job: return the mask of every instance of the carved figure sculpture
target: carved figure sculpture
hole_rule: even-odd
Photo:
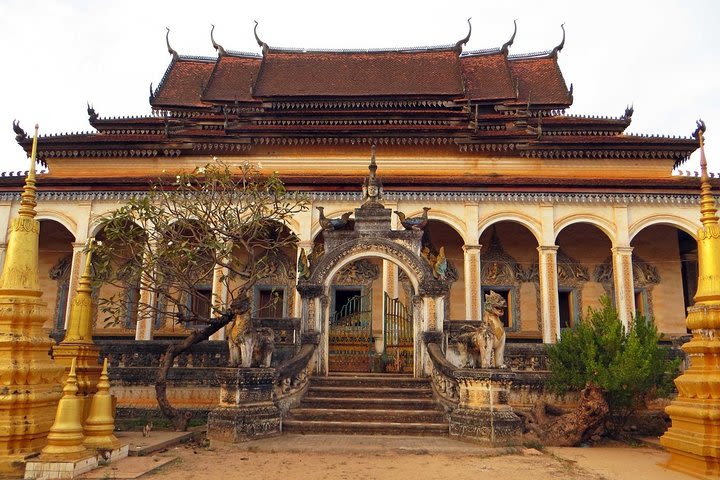
[[[310,277],[310,268],[309,261],[304,248],[301,248],[297,266],[298,270],[298,277],[302,279],[306,279]]]
[[[338,230],[342,229],[347,226],[349,219],[353,212],[347,212],[342,214],[341,218],[326,218],[324,214],[324,207],[318,206],[320,207],[315,207],[320,211],[319,221],[321,226],[323,230]]]
[[[483,368],[506,368],[504,360],[504,353],[506,337],[503,324],[500,318],[503,314],[507,304],[504,298],[498,293],[493,291],[485,295],[485,303],[483,321],[479,327],[464,326],[457,340],[459,353],[464,367],[475,368],[479,366]]]
[[[423,213],[421,216],[417,217],[406,218],[405,213],[398,211],[394,211],[395,214],[398,215],[401,225],[407,230],[423,230],[428,222],[428,212],[430,209],[430,207],[423,207]]]
[[[241,315],[237,315],[231,326],[228,337],[229,359],[229,364],[234,367],[238,366],[245,367],[257,366],[266,368],[270,366],[274,349],[274,333],[273,329],[265,327],[261,328],[254,328],[249,313]]]
[[[427,261],[431,268],[434,277],[441,280],[445,280],[447,276],[448,268],[449,267],[447,258],[445,254],[444,247],[440,247],[437,255],[435,255],[431,252],[430,248],[426,246],[421,251],[422,257]]]

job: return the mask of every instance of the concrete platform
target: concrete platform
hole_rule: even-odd
[[[144,456],[167,448],[187,440],[191,439],[194,434],[192,431],[181,432],[167,431],[151,431],[148,437],[143,437],[142,432],[138,431],[129,431],[127,432],[115,432],[116,437],[124,444],[129,444],[128,456]]]
[[[283,434],[282,436],[254,441],[232,446],[239,451],[266,452],[271,453],[280,451],[291,453],[318,452],[316,453],[383,454],[391,453],[416,455],[429,454],[443,454],[489,456],[504,455],[510,453],[521,453],[524,449],[520,447],[494,448],[481,448],[474,444],[451,439],[446,437],[427,437],[388,435],[332,435],[314,434],[310,435],[294,434]]]
[[[172,462],[178,458],[174,456],[157,456],[154,455],[145,457],[128,457],[116,463],[98,468],[79,477],[81,479],[136,479],[165,465]]]

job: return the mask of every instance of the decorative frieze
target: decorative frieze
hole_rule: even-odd
[[[644,194],[561,193],[495,192],[394,192],[386,189],[383,197],[388,201],[447,202],[514,203],[535,204],[539,203],[572,204],[662,204],[695,206],[699,205],[698,195]],[[144,191],[54,191],[38,193],[38,200],[45,202],[60,201],[101,200],[126,201],[138,195],[142,195]],[[357,203],[362,200],[362,194],[358,192],[308,192],[307,196],[314,201],[352,202]],[[20,199],[20,194],[12,192],[1,192],[0,201],[16,201]]]

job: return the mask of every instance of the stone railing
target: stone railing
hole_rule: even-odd
[[[119,369],[134,367],[157,368],[169,344],[179,339],[175,338],[159,338],[149,341],[139,341],[126,337],[119,337],[98,336],[93,340],[101,349],[101,356],[107,356],[110,369],[111,377],[125,378],[124,374]],[[300,346],[299,319],[291,318],[284,319],[253,319],[254,324],[258,327],[268,327],[273,329],[275,333],[275,347],[272,364],[277,365],[286,361],[295,356]],[[193,346],[187,351],[180,354],[175,358],[173,368],[182,368],[224,367],[229,364],[227,341],[205,341]]]
[[[277,374],[275,381],[275,388],[274,395],[276,404],[283,414],[290,408],[298,403],[304,395],[307,390],[310,375],[315,366],[315,352],[319,343],[319,332],[307,332],[302,334],[301,346],[298,352],[295,356],[283,363],[277,366],[276,370]]]

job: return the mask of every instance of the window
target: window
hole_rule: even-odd
[[[501,287],[490,286],[486,287],[483,287],[482,291],[483,309],[484,310],[485,295],[489,294],[492,291],[496,292],[504,298],[507,305],[504,309],[504,313],[500,318],[505,328],[508,329],[513,327],[516,319],[513,319],[513,303],[512,305],[513,297],[511,293],[511,288],[507,287]]]
[[[212,290],[211,286],[196,286],[190,297],[190,302],[188,307],[192,314],[194,316],[202,318],[208,318],[211,312],[212,300]]]
[[[558,293],[558,309],[560,325],[561,329],[572,327],[575,323],[576,311],[574,299],[575,296],[572,290],[560,290]]]
[[[135,328],[138,317],[138,305],[140,297],[140,291],[139,286],[134,285],[127,288],[125,292],[125,319],[124,323],[126,328]]]
[[[634,293],[635,295],[635,304],[636,316],[642,316],[647,319],[651,316],[648,299],[648,293],[646,289],[636,289]]]
[[[255,308],[254,317],[263,318],[280,319],[285,317],[285,289],[282,287],[276,287],[262,286],[257,288],[256,295]]]

